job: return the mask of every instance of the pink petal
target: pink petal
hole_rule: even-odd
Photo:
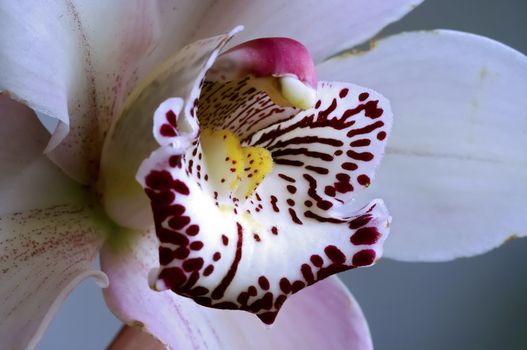
[[[393,210],[393,234],[386,244],[386,256],[407,261],[442,261],[484,253],[499,246],[509,238],[527,236],[527,151],[527,56],[493,40],[472,34],[445,30],[428,32],[410,32],[390,37],[380,41],[368,52],[334,58],[319,66],[319,74],[329,79],[337,77],[351,79],[382,91],[392,103],[396,120],[384,161],[372,190],[375,194],[383,197]]]
[[[5,349],[30,349],[34,348],[57,310],[70,291],[85,278],[94,276],[100,285],[108,284],[105,274],[91,268],[103,239],[101,224],[94,221],[92,214],[85,209],[68,206],[56,206],[48,209],[39,209],[2,216],[0,220],[0,304],[0,338]]]
[[[155,338],[151,335],[142,331],[137,327],[124,326],[109,346],[107,350],[146,350],[144,349],[153,350],[162,350],[167,348]]]
[[[0,174],[0,215],[13,212],[39,208],[44,208],[60,204],[82,204],[84,193],[81,187],[68,178],[53,164],[43,155],[43,151],[50,137],[47,131],[38,120],[36,116],[28,107],[16,102],[5,95],[0,94],[0,163],[2,167]]]
[[[373,349],[367,325],[359,306],[339,280],[335,278],[329,278],[294,296],[284,309],[273,326],[267,327],[251,315],[235,311],[222,311],[201,307],[190,300],[168,292],[154,292],[148,287],[147,276],[151,268],[157,266],[156,239],[152,233],[138,236],[131,246],[119,252],[114,252],[108,247],[102,250],[101,262],[103,269],[110,277],[110,287],[104,290],[106,301],[117,316],[129,325],[142,325],[144,331],[152,334],[173,349],[258,349],[262,348],[283,349],[355,349],[360,350]]]
[[[194,38],[209,36],[215,33],[227,30],[234,24],[246,25],[246,29],[234,42],[239,43],[259,37],[289,37],[303,43],[309,50],[317,62],[344,49],[348,49],[370,38],[390,23],[398,20],[422,2],[422,0],[364,0],[304,1],[270,0],[262,2],[250,2],[238,0],[222,0],[207,9]]]
[[[360,189],[369,186],[381,158],[391,122],[391,114],[388,102],[373,91],[343,83],[320,83],[318,90],[319,100],[314,108],[292,114],[268,102],[270,98],[247,92],[243,81],[231,83],[237,88],[206,87],[199,103],[198,117],[202,127],[229,129],[241,138],[246,136],[241,145],[264,147],[272,154],[274,167],[250,198],[244,198],[228,193],[229,186],[219,185],[213,178],[218,169],[209,167],[199,139],[183,142],[170,135],[165,137],[176,145],[164,142],[162,133],[156,134],[163,146],[144,161],[137,176],[151,200],[157,234],[160,241],[160,271],[154,284],[157,289],[170,289],[179,294],[190,297],[202,305],[221,308],[246,310],[257,314],[265,323],[271,323],[286,299],[294,293],[332,274],[356,267],[371,265],[382,253],[382,245],[387,235],[390,218],[382,201],[375,201],[356,212],[349,202]],[[290,115],[284,120],[247,136],[246,114],[254,116],[254,120],[275,119],[276,115]],[[167,116],[179,114],[177,101],[167,100],[156,110],[155,117],[169,124]],[[253,100],[264,105],[271,112],[249,113],[246,106],[254,105]],[[226,161],[223,167],[228,177],[230,163]],[[222,160],[227,157],[214,154]]]
[[[123,114],[117,119],[109,132],[102,156],[99,189],[103,194],[102,200],[107,213],[115,222],[126,227],[143,228],[151,226],[152,217],[147,198],[134,177],[142,161],[158,146],[151,134],[154,122],[152,117],[159,104],[168,99],[179,98],[176,122],[179,126],[177,130],[187,138],[194,138],[199,130],[196,115],[197,103],[204,74],[210,68],[221,49],[241,28],[235,28],[229,33],[191,43],[180,50],[137,89],[125,108]]]
[[[218,72],[223,81],[230,81],[243,78],[248,75],[252,75],[256,77],[271,77],[288,76],[292,75],[311,87],[316,89],[317,84],[316,71],[310,54],[303,44],[289,38],[260,38],[243,43],[227,51],[220,56],[214,66],[221,66],[226,68]],[[208,80],[214,73],[214,68],[208,72]]]

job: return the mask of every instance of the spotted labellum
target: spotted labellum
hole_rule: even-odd
[[[369,186],[383,153],[392,120],[389,102],[376,92],[350,83],[317,81],[313,62],[306,48],[296,41],[284,38],[263,38],[244,43],[220,55],[215,64],[211,60],[198,83],[191,91],[191,98],[171,97],[162,102],[155,111],[153,133],[159,147],[141,164],[137,177],[150,200],[159,244],[159,268],[151,272],[151,287],[157,290],[170,290],[206,306],[223,309],[239,309],[255,313],[264,323],[271,324],[288,297],[308,286],[337,272],[373,264],[382,255],[382,245],[389,232],[390,216],[382,201],[377,199],[359,209],[352,201],[356,194]],[[161,81],[177,70],[170,66],[153,78]],[[142,90],[136,100],[144,100],[150,92]],[[188,48],[186,55],[197,56],[197,48]]]

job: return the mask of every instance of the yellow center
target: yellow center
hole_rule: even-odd
[[[272,160],[271,153],[263,147],[242,147],[239,138],[229,130],[220,130],[214,131],[207,129],[202,129],[200,137],[204,161],[206,165],[209,177],[209,181],[217,188],[232,192],[236,197],[245,199],[249,197],[263,180],[272,170]]]

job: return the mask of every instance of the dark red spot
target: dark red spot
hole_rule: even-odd
[[[186,234],[190,236],[194,236],[198,234],[200,230],[199,226],[192,224],[194,225],[190,225],[186,230]]]
[[[327,210],[331,208],[334,205],[331,202],[324,200],[317,202],[317,207],[323,210]]]
[[[287,189],[291,194],[295,194],[297,191],[296,187],[292,185],[287,185]]]
[[[387,135],[386,132],[382,131],[377,134],[377,139],[381,141],[385,139]]]
[[[349,89],[347,88],[342,89],[339,93],[339,97],[342,98],[346,97],[349,91]]]
[[[255,240],[255,241],[260,242],[261,240],[260,236],[258,234],[254,234],[253,237]]]
[[[227,246],[229,242],[229,240],[227,236],[226,235],[222,235],[222,241],[223,245]]]
[[[369,139],[361,139],[354,141],[350,143],[350,146],[353,147],[363,147],[368,146],[372,143],[371,142]]]
[[[288,294],[291,292],[291,285],[288,279],[284,277],[280,279],[279,284],[280,288],[283,293]]]
[[[355,245],[373,245],[378,241],[381,236],[380,232],[378,231],[376,227],[364,227],[357,230],[350,238],[350,242]]]
[[[350,150],[349,149],[346,153],[347,156],[351,158],[356,160],[367,161],[371,161],[374,157],[374,155],[372,153],[368,152],[357,152]]]
[[[170,110],[166,112],[165,117],[166,115],[166,119],[173,127],[177,127],[177,117],[173,110]]]
[[[186,259],[189,255],[190,253],[189,249],[184,246],[180,247],[174,251],[174,257],[180,260]]]
[[[213,260],[216,261],[220,260],[221,258],[221,253],[219,252],[215,252],[213,256]]]
[[[288,198],[286,202],[287,202],[289,206],[293,206],[295,205],[295,201],[293,199],[289,198]]]
[[[190,223],[190,217],[186,216],[181,216],[179,217],[171,217],[173,218],[169,219],[168,224],[172,229],[176,230],[180,230]]]
[[[269,325],[273,324],[276,318],[278,313],[276,312],[264,312],[266,313],[257,314],[257,317],[264,323]]]
[[[274,225],[271,229],[272,234],[277,235],[278,235],[278,228],[275,226]]]
[[[346,258],[342,251],[340,249],[333,245],[328,245],[324,250],[325,253],[328,257],[332,261],[337,264],[344,264],[346,260]]]
[[[182,265],[184,270],[188,272],[195,271],[196,271],[202,268],[204,263],[203,259],[201,258],[192,258],[185,261],[184,261]]]
[[[310,261],[317,267],[321,267],[323,264],[323,260],[321,256],[315,254],[310,257]]]
[[[256,287],[252,286],[251,285],[248,289],[248,292],[250,296],[255,296],[257,295],[257,291]]]
[[[258,279],[258,283],[260,287],[264,290],[268,290],[270,287],[270,285],[268,279],[264,276],[260,276]]]
[[[172,167],[177,167],[181,166],[181,156],[177,155],[174,155],[169,158],[169,165]]]
[[[301,272],[304,278],[308,284],[310,284],[314,283],[314,279],[315,279],[310,265],[306,264],[303,264],[301,267]]]
[[[209,276],[214,270],[214,266],[212,265],[208,265],[203,272],[204,277],[205,276]]]
[[[358,167],[358,165],[354,163],[348,162],[344,162],[341,167],[345,170],[353,171],[357,169]]]
[[[360,251],[353,256],[352,260],[352,264],[355,266],[368,266],[374,263],[376,255],[375,251],[370,249],[366,250],[364,250]]]
[[[169,268],[164,268],[159,275],[159,279],[163,280],[167,287],[174,290],[182,286],[187,280],[186,276],[182,270],[178,267],[173,267]]]
[[[371,182],[369,176],[362,174],[363,175],[359,175],[357,178],[358,183],[363,186],[369,186]]]
[[[350,221],[349,225],[350,229],[356,229],[366,225],[367,224],[371,221],[372,217],[371,215],[362,215]]]
[[[362,92],[359,96],[359,100],[361,101],[365,101],[369,96],[369,93],[365,92],[363,94]]]
[[[173,137],[177,135],[177,133],[174,129],[173,127],[168,124],[163,124],[160,128],[160,134],[164,137]]]
[[[203,242],[199,241],[195,241],[190,244],[190,249],[196,251],[198,251],[202,249],[204,245]]]
[[[174,259],[173,255],[173,251],[171,249],[163,247],[159,247],[159,260],[161,265],[167,265]]]
[[[295,293],[299,291],[305,287],[305,283],[301,281],[296,281],[292,284],[291,289],[293,293]]]
[[[324,193],[329,196],[331,197],[335,197],[336,193],[336,191],[334,187],[330,186],[326,186],[324,190]]]

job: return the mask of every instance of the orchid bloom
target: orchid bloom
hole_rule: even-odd
[[[369,331],[359,306],[333,273],[373,264],[385,251],[385,256],[410,261],[439,261],[479,254],[494,248],[513,235],[524,236],[526,213],[521,201],[525,195],[527,104],[523,94],[527,85],[527,57],[490,39],[453,31],[407,33],[382,40],[366,52],[327,57],[363,42],[419,4],[421,0],[296,2],[275,0],[262,2],[220,1],[112,1],[7,2],[0,4],[0,113],[3,123],[0,132],[0,275],[0,342],[8,348],[34,348],[64,297],[82,280],[93,275],[101,285],[108,306],[126,325],[110,348],[181,348],[372,349]],[[51,137],[36,117],[58,121]],[[99,253],[102,272],[91,266]],[[384,162],[374,183],[372,178],[384,154]]]

